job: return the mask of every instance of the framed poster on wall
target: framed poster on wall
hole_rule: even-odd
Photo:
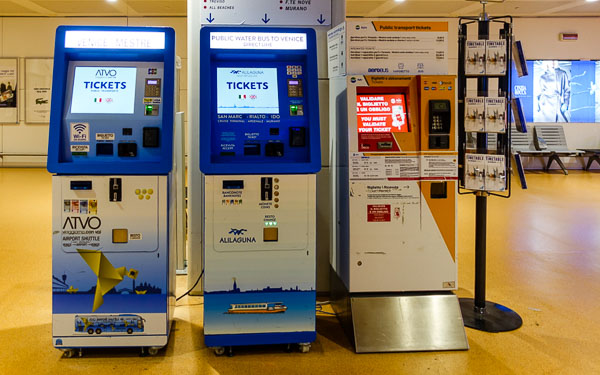
[[[51,94],[53,66],[53,58],[27,58],[25,61],[25,123],[49,123],[50,117]]]
[[[0,58],[0,123],[8,124],[13,123],[18,123],[18,58]]]

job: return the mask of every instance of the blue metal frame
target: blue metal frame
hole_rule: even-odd
[[[318,90],[318,80],[316,35],[314,29],[304,28],[238,27],[214,27],[208,26],[202,28],[200,32],[200,75],[201,79],[200,96],[200,169],[203,173],[211,175],[220,174],[290,174],[317,173],[321,168],[320,128]],[[251,59],[260,59],[265,56],[273,57],[278,55],[294,56],[303,56],[306,64],[305,81],[305,91],[306,103],[309,107],[308,118],[308,137],[307,142],[309,149],[308,161],[304,162],[292,161],[283,161],[275,162],[261,158],[254,163],[250,162],[239,163],[234,160],[230,163],[214,163],[211,158],[213,94],[215,96],[216,79],[211,72],[216,57],[221,55],[220,62],[227,58],[244,63],[244,58]],[[307,50],[260,50],[210,49],[210,32],[251,32],[274,33],[305,33],[307,37]]]
[[[47,168],[49,172],[66,175],[82,174],[95,175],[119,174],[124,175],[166,175],[172,170],[173,139],[173,132],[174,116],[167,116],[174,113],[174,101],[170,100],[175,86],[175,32],[172,28],[162,27],[126,27],[92,26],[59,26],[56,31],[50,125]],[[121,61],[164,62],[164,81],[163,85],[164,99],[162,105],[162,119],[163,123],[160,142],[163,153],[160,162],[134,161],[108,163],[104,162],[71,163],[61,160],[61,148],[69,146],[62,143],[62,122],[64,114],[66,85],[69,62],[74,60],[81,61]],[[65,48],[65,33],[70,30],[97,31],[124,31],[161,32],[165,33],[165,50],[151,49],[147,50],[135,49],[93,49]]]

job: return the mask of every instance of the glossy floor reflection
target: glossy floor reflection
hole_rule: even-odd
[[[521,314],[525,323],[521,329],[510,333],[490,334],[467,329],[470,351],[460,352],[383,354],[355,354],[336,319],[328,315],[318,316],[318,337],[309,354],[285,353],[283,348],[261,347],[239,350],[233,358],[217,357],[204,346],[202,334],[202,297],[182,298],[176,311],[176,325],[168,347],[155,357],[139,357],[137,350],[87,350],[82,358],[65,359],[51,344],[51,178],[46,171],[39,169],[0,169],[0,346],[0,374],[142,373],[179,374],[296,374],[333,373],[346,374],[464,374],[600,374],[600,360],[597,354],[600,344],[600,172],[571,172],[569,176],[556,173],[527,173],[529,190],[514,189],[511,200],[490,198],[488,210],[488,300],[509,306]],[[473,292],[474,197],[462,196],[459,205],[459,297],[471,297]],[[178,280],[179,294],[184,293],[185,279],[181,275]]]

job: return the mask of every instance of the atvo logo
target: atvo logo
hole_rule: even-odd
[[[76,230],[79,229],[91,229],[95,230],[101,227],[101,219],[95,216],[91,217],[87,217],[85,221],[80,217],[67,217],[62,228],[63,230],[68,229]]]
[[[116,77],[117,75],[117,71],[114,69],[98,69],[96,73],[96,77]]]

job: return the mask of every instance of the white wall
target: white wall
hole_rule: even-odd
[[[18,99],[20,124],[0,124],[0,154],[18,153],[47,155],[48,124],[25,124],[24,90],[25,76],[24,66],[26,57],[53,57],[55,30],[60,25],[160,26],[169,26],[175,28],[177,39],[177,54],[182,58],[183,66],[180,79],[180,110],[186,112],[187,99],[187,42],[186,17],[156,18],[152,17],[138,18],[117,17],[105,18],[96,17],[76,18],[15,17],[0,18],[0,57],[19,57],[19,86]],[[0,157],[0,166],[37,166],[44,167],[46,162],[46,156],[31,157],[13,156]]]

